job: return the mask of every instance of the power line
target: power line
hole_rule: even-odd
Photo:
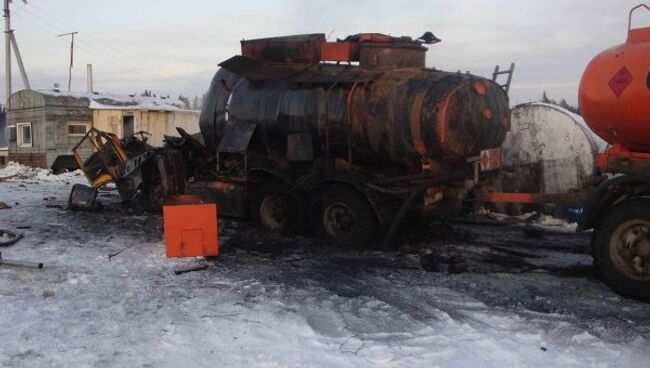
[[[93,40],[102,47],[110,51],[115,55],[124,59],[128,60],[132,57],[119,51],[111,47],[104,46],[105,42],[93,36],[87,32],[83,32],[79,29],[71,24],[63,20],[52,15],[48,12],[36,6],[31,2],[29,8],[36,10],[57,22],[66,26],[66,29],[71,29],[75,31],[81,32],[82,37],[86,37]],[[30,11],[25,4],[22,9],[26,12],[37,18],[47,24],[54,27],[59,27],[38,15]],[[78,42],[83,42],[88,46],[96,49],[103,53],[106,51],[97,47],[86,41],[80,40]],[[139,63],[146,64],[150,68],[155,68],[156,66],[140,59]],[[163,78],[166,76],[154,72],[152,75],[158,75],[158,77]],[[141,68],[142,66],[138,64],[137,68]],[[64,29],[60,28],[58,29],[62,30]]]
[[[126,62],[114,56],[105,53],[100,49],[82,40],[77,39],[78,47],[86,52],[112,64],[117,64],[122,67],[138,74],[138,75],[146,77],[153,81],[163,81],[163,77],[164,76],[142,71],[142,66]],[[24,14],[29,14],[27,11],[22,14],[17,14],[19,18],[35,26],[44,32],[53,36],[57,35],[49,29],[33,20],[37,19],[41,22],[53,27],[56,30],[62,31],[64,30],[40,17],[35,17],[31,19],[27,18]]]
[[[121,61],[123,60],[128,60],[131,58],[125,55],[124,54],[122,58],[118,58],[118,56],[111,55],[106,53],[105,50],[95,46],[90,43],[83,40],[83,36],[89,36],[86,32],[81,33],[82,39],[78,40],[78,42],[82,43],[89,47],[94,49],[107,56],[113,58],[117,62],[123,65],[130,65],[131,68],[138,69],[142,69],[144,66],[126,62]],[[61,24],[69,25],[70,28],[61,28],[57,25],[30,11],[25,8],[25,12],[36,18],[41,22],[48,25],[61,32],[67,31],[71,28],[74,31],[80,32],[79,29],[62,20],[58,20]],[[156,73],[146,72],[145,74],[153,76],[156,78],[163,78],[166,76]],[[119,53],[113,49],[110,50],[115,54]],[[46,14],[51,18],[56,19],[52,15]],[[149,68],[154,68],[155,66],[149,64]]]
[[[112,65],[119,64],[117,65],[121,67],[132,72],[142,78],[146,80],[159,82],[164,80],[158,78],[149,76],[139,73],[138,71],[127,65],[123,65],[100,54],[82,45],[78,45],[78,48],[84,51],[88,54],[93,55],[98,58],[102,59]],[[27,22],[38,28],[41,31],[50,35],[55,36],[55,34],[51,32],[37,23],[35,23],[28,19],[21,16],[20,17]]]

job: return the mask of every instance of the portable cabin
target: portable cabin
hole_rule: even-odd
[[[96,93],[85,93],[63,92],[55,90],[22,90],[12,94],[9,98],[7,112],[7,131],[9,160],[32,166],[52,169],[55,173],[76,168],[72,155],[71,150],[91,127],[114,133],[120,138],[144,131],[152,134],[148,143],[154,146],[162,146],[164,135],[178,135],[175,127],[181,127],[191,134],[199,132],[198,112],[185,109],[181,101],[169,98],[130,95],[126,96],[104,95]]]

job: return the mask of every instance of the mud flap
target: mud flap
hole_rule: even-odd
[[[72,189],[69,199],[68,204],[68,208],[72,210],[86,210],[94,208],[95,203],[98,192],[97,188],[93,188],[82,184],[75,184]]]

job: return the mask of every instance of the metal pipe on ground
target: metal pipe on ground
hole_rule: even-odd
[[[23,268],[38,269],[42,269],[44,266],[44,264],[39,262],[19,261],[15,260],[11,260],[3,258],[2,253],[1,251],[0,254],[0,266],[7,266]]]

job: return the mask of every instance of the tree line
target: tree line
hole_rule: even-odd
[[[191,110],[200,111],[207,94],[207,91],[200,96],[195,96],[191,98],[188,96],[180,95],[176,98],[184,104],[184,109]],[[145,89],[140,95],[144,97],[158,97],[158,95],[150,90]],[[171,98],[169,94],[165,95],[167,96],[161,94],[160,97],[165,98]]]
[[[569,104],[563,97],[559,101],[554,99],[550,99],[547,95],[546,91],[544,91],[541,100],[541,102],[557,105],[570,111],[581,116],[579,107],[574,106]]]

